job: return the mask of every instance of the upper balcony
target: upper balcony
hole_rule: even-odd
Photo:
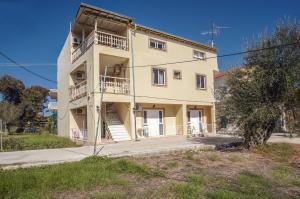
[[[83,4],[81,4],[77,14],[73,25],[71,30],[72,34],[72,38],[71,61],[73,63],[87,51],[93,44],[106,46],[123,50],[127,51],[129,46],[128,37],[128,28],[133,20],[130,18],[98,8],[93,7]]]
[[[125,50],[128,50],[128,38],[119,35],[113,34],[103,31],[92,31],[89,35],[89,36],[74,49],[72,53],[72,63],[73,63],[88,50],[91,45],[95,44],[108,46],[114,48]]]

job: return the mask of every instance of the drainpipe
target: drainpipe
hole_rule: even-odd
[[[133,34],[135,35],[136,28],[136,24],[134,24],[134,30],[131,29],[131,59],[132,76],[133,92],[133,99],[134,107],[132,111],[133,111],[134,115],[134,129],[135,141],[137,141],[137,134],[136,130],[137,132],[136,119],[136,110],[137,112],[136,105],[136,100],[135,83],[135,76],[134,61],[133,40]]]

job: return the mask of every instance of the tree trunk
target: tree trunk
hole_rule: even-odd
[[[254,148],[258,146],[265,145],[273,132],[273,131],[275,128],[275,122],[272,123],[272,124],[267,127],[269,128],[264,129],[262,128],[256,129],[256,132],[248,132],[244,133],[244,138],[245,138],[244,142],[244,146],[248,149],[250,149]]]

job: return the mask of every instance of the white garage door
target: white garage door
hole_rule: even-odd
[[[144,127],[146,127],[148,136],[150,137],[163,135],[164,134],[163,121],[163,112],[164,111],[155,109],[156,110],[150,109],[146,109],[148,110],[144,110]]]

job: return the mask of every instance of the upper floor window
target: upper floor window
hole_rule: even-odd
[[[196,74],[196,88],[199,89],[206,89],[206,76],[204,75]]]
[[[174,70],[173,73],[173,79],[180,80],[182,79],[182,75],[181,71],[177,70]]]
[[[161,86],[165,86],[166,84],[166,71],[165,69],[157,68],[152,68],[152,84],[154,85]]]
[[[166,49],[166,43],[164,42],[152,39],[150,39],[149,43],[149,47],[152,48],[153,48],[165,51]]]
[[[205,53],[200,51],[194,50],[193,53],[193,57],[199,59],[204,60],[205,58]]]

